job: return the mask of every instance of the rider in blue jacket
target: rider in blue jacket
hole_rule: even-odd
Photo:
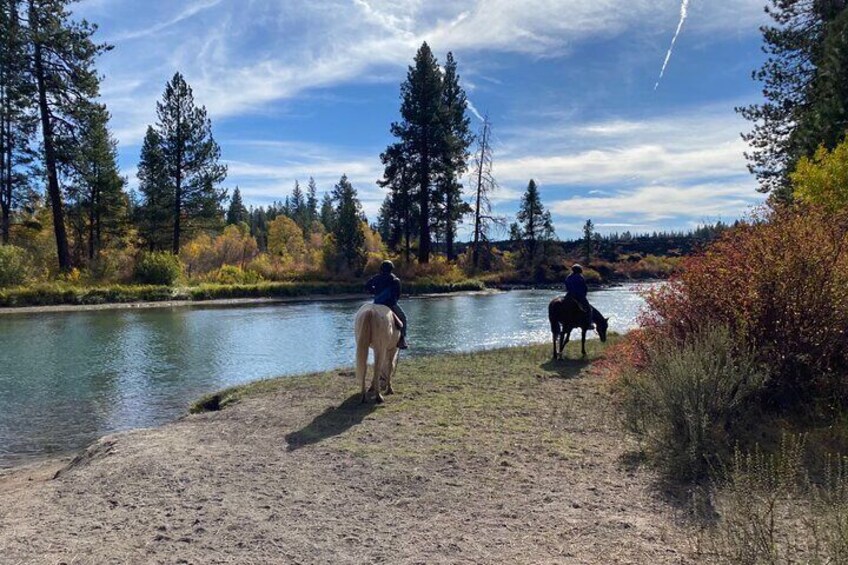
[[[586,323],[589,330],[595,329],[592,320],[592,308],[587,299],[588,287],[582,274],[583,270],[579,264],[572,265],[572,273],[566,279],[565,283],[568,296],[575,300],[580,306],[586,316]]]
[[[398,349],[407,349],[406,337],[407,331],[407,319],[405,314],[398,303],[401,291],[401,283],[399,278],[392,273],[394,266],[391,261],[386,260],[381,264],[380,273],[368,280],[365,286],[366,291],[375,295],[374,304],[383,305],[388,306],[397,316],[402,321],[401,337],[398,344]]]

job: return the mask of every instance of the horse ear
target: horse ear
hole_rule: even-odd
[[[607,322],[609,322],[610,318],[608,317],[607,317],[603,319]]]

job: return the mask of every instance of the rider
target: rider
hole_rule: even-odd
[[[593,330],[594,326],[592,322],[592,308],[588,301],[587,297],[588,289],[584,278],[582,275],[583,269],[579,264],[575,264],[571,267],[572,272],[566,279],[565,283],[568,296],[575,300],[580,306],[586,317],[587,329]]]
[[[374,304],[383,305],[387,306],[395,313],[402,323],[401,333],[401,337],[398,343],[398,349],[407,349],[406,337],[407,329],[407,319],[405,314],[398,303],[400,297],[401,285],[400,279],[393,274],[394,265],[390,260],[386,260],[381,263],[380,273],[368,280],[365,286],[366,291],[375,295]]]

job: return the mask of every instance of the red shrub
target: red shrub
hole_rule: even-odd
[[[848,366],[848,214],[833,215],[817,209],[771,210],[750,223],[728,231],[703,254],[686,260],[683,272],[670,283],[650,293],[648,297],[649,310],[643,320],[646,331],[636,341],[648,347],[652,338],[671,338],[682,343],[685,336],[707,326],[726,325],[740,340],[755,346],[758,356],[769,366],[773,385],[783,401],[793,401],[799,393],[812,392],[811,386],[828,385],[828,391],[843,396],[843,388],[840,381]]]

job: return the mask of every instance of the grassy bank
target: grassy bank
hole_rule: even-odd
[[[286,438],[290,446],[315,443],[346,430],[340,446],[359,454],[376,456],[415,459],[438,452],[482,453],[520,441],[527,449],[538,449],[543,453],[565,457],[574,455],[574,446],[564,430],[576,425],[562,420],[561,415],[575,399],[555,399],[543,393],[547,379],[574,379],[595,360],[601,356],[605,345],[593,340],[586,343],[588,357],[581,360],[578,343],[569,344],[569,359],[551,362],[548,346],[541,345],[401,360],[394,385],[398,392],[376,411],[372,403],[360,407],[359,384],[350,370],[264,380],[216,392],[198,400],[191,408],[192,413],[220,410],[241,402],[285,392],[293,393],[307,402],[311,398],[321,399],[318,404],[324,402],[328,396],[346,400],[336,409],[327,410],[300,431]],[[415,422],[414,437],[396,437],[391,446],[364,443],[364,429],[348,429],[361,417],[371,413],[382,419],[391,420],[400,415]]]
[[[155,302],[177,300],[195,301],[242,298],[283,298],[304,296],[353,294],[362,292],[362,282],[265,282],[254,284],[204,284],[186,287],[175,287],[148,285],[115,285],[103,287],[85,287],[59,283],[7,289],[0,289],[0,307],[46,306],[57,305],[89,305],[138,302]],[[484,290],[484,285],[475,279],[457,282],[443,283],[436,281],[417,281],[404,284],[404,292],[413,295],[421,294]]]

